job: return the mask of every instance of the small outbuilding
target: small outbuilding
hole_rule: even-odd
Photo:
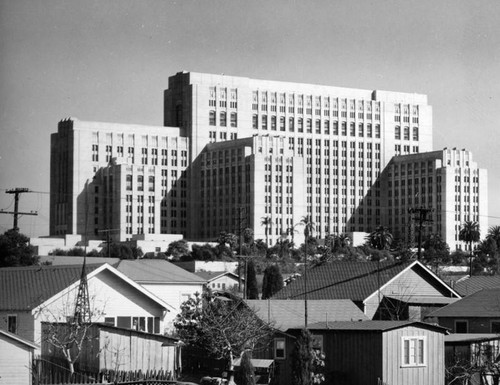
[[[393,384],[416,385],[444,385],[445,371],[444,337],[447,332],[445,328],[421,322],[403,321],[362,321],[354,322],[324,322],[310,325],[309,329],[314,337],[315,347],[325,354],[325,370],[326,383],[332,383],[338,385],[358,384],[369,385]],[[292,350],[287,352],[288,370],[281,370],[280,384],[291,383],[292,363]],[[295,336],[299,335],[301,329],[290,329],[287,333]]]
[[[0,384],[5,385],[32,385],[32,372],[34,351],[39,348],[36,344],[7,331],[0,330]]]

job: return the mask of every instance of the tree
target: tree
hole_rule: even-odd
[[[384,226],[378,226],[375,231],[374,231],[368,235],[367,240],[371,246],[379,250],[389,249],[393,241],[393,236],[390,232],[388,228]]]
[[[265,216],[267,217],[263,217],[261,221],[261,225],[265,226],[265,229],[266,245],[270,246],[269,245],[269,229],[271,228],[272,224],[272,220],[270,216]]]
[[[102,257],[107,257],[123,259],[134,259],[134,253],[130,246],[126,244],[122,243],[117,243],[113,242],[102,249],[101,254]]]
[[[245,351],[242,355],[240,364],[239,369],[237,373],[238,385],[255,385],[255,370],[251,361],[251,352]]]
[[[167,250],[167,255],[171,256],[173,261],[178,261],[183,257],[190,254],[189,253],[189,248],[187,243],[185,240],[181,239],[170,243]]]
[[[292,354],[292,385],[301,385],[320,384],[324,382],[325,378],[322,372],[324,367],[324,354],[313,347],[313,337],[309,330],[303,329],[296,341],[294,350]]]
[[[191,258],[192,260],[207,261],[212,261],[216,260],[216,254],[213,247],[209,244],[199,245],[194,244],[192,247]],[[186,256],[181,259],[183,260],[187,260],[188,256]]]
[[[491,226],[488,230],[488,232],[486,237],[487,239],[491,239],[495,241],[498,250],[499,248],[500,250],[500,226]]]
[[[0,236],[0,267],[28,266],[37,264],[39,260],[39,256],[35,256],[35,248],[29,244],[29,238],[16,230],[10,229]]]
[[[207,291],[201,295],[197,294],[181,305],[181,312],[174,321],[174,325],[181,340],[189,346],[198,347],[214,358],[224,360],[229,368],[229,384],[234,384],[234,361],[236,357],[240,357],[246,351],[252,352],[258,344],[266,345],[273,334],[272,325],[264,322],[240,299],[232,301],[223,300],[213,295],[211,291]]]
[[[264,272],[262,291],[262,299],[267,299],[272,297],[276,293],[282,289],[284,284],[283,279],[279,266],[274,264],[267,267]]]
[[[250,260],[247,266],[245,286],[246,292],[246,298],[249,299],[257,299],[259,298],[259,294],[256,276],[255,267],[253,260]]]
[[[459,232],[459,240],[469,244],[470,260],[470,269],[469,274],[472,275],[473,248],[473,243],[480,241],[480,235],[479,226],[477,222],[473,221],[467,221],[463,223]]]

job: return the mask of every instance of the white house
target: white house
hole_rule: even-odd
[[[0,329],[0,385],[32,385],[32,371],[33,357],[35,349],[40,349],[37,345],[32,342],[18,336],[17,335]]]
[[[205,285],[207,280],[185,270],[163,259],[138,259],[136,260],[121,260],[116,266],[117,270],[133,280],[162,300],[172,306],[172,311],[167,314],[164,321],[165,328],[172,331],[174,318],[180,311],[180,305],[196,293],[201,294]]]
[[[43,266],[0,268],[0,329],[7,330],[36,343],[41,343],[41,322],[65,322],[68,317],[73,315],[82,266]],[[93,322],[104,322],[118,327],[131,328],[152,333],[164,333],[166,314],[175,310],[173,307],[119,271],[107,264],[100,265],[87,265],[86,270],[91,311]]]

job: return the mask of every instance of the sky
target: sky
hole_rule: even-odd
[[[489,226],[500,225],[500,153],[498,136],[500,125],[500,3],[496,0],[473,1],[467,0],[326,0],[322,1],[246,0],[153,1],[107,0],[0,0],[0,210],[14,210],[14,196],[4,191],[18,187],[27,187],[34,192],[21,194],[19,207],[22,212],[38,211],[38,216],[22,216],[19,221],[20,231],[30,236],[48,235],[50,175],[50,135],[57,131],[57,122],[69,116],[83,120],[154,125],[162,125],[163,90],[168,87],[168,78],[180,71],[204,72],[265,79],[367,89],[375,89],[426,94],[433,108],[434,150],[449,147],[470,149],[479,167],[488,170]],[[12,215],[0,214],[0,233],[12,227]]]

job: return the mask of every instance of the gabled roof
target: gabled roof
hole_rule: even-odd
[[[463,296],[471,295],[472,294],[483,289],[500,288],[500,275],[495,275],[493,276],[479,276],[465,277],[459,280],[455,284],[454,289],[458,292]]]
[[[74,283],[79,281],[81,274],[82,266],[75,265],[67,266],[62,265],[58,266],[44,265],[40,266],[0,268],[0,309],[5,310],[30,310],[36,307]],[[100,265],[86,265],[87,274],[102,266]]]
[[[377,331],[381,332],[393,330],[411,326],[432,330],[444,333],[447,333],[448,329],[437,325],[418,321],[387,321],[369,320],[367,321],[362,321],[354,322],[350,321],[330,322],[324,322],[308,325],[309,330],[321,330],[356,331]]]
[[[496,317],[500,318],[500,288],[493,289],[486,289],[479,291],[449,305],[443,307],[429,314],[428,317]]]
[[[426,275],[444,290],[454,296],[459,297],[458,293],[454,291],[426,267],[417,261],[409,262],[355,262],[333,261],[307,271],[307,290],[309,299],[350,299],[356,302],[362,302],[372,295],[403,272],[407,269],[415,269]],[[280,299],[302,299],[304,290],[303,277],[299,277],[276,294],[273,298]]]
[[[267,322],[272,322],[275,328],[282,331],[285,331],[291,328],[300,328],[304,326],[304,319],[305,307],[304,300],[279,300],[271,299],[269,300],[246,300],[247,305],[254,310],[259,318]],[[367,316],[350,300],[344,299],[339,300],[308,300],[308,323],[315,323],[323,321],[335,321],[368,320]]]
[[[26,311],[35,309],[51,298],[56,297],[66,290],[69,290],[76,287],[79,283],[82,267],[74,265],[68,266],[51,266],[44,265],[38,266],[7,268],[0,269],[0,310],[15,310]],[[99,265],[86,265],[87,280],[105,270],[110,272],[121,279],[121,280],[152,300],[165,309],[173,309],[173,307],[162,300],[131,279],[108,264],[103,264]]]
[[[115,265],[116,269],[129,277],[133,280],[141,284],[148,283],[165,283],[202,284],[206,283],[206,280],[175,265],[165,260],[157,259],[139,259],[137,260],[122,260]]]
[[[230,272],[224,271],[217,272],[207,271],[199,271],[194,273],[196,275],[208,282],[212,281],[223,276],[229,275],[237,280],[238,276],[235,274]],[[242,276],[242,281],[244,280]]]

